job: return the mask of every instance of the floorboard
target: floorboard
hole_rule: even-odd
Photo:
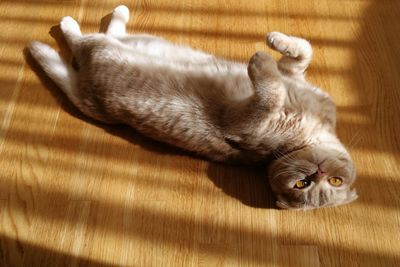
[[[102,0],[0,0],[0,266],[400,266],[400,167],[400,49],[400,2],[388,0],[249,0],[245,1],[157,0],[126,1]],[[187,45],[234,60],[246,62],[256,50],[267,50],[264,41],[265,32],[277,30],[307,38],[315,48],[314,60],[308,72],[308,79],[334,96],[338,111],[338,135],[349,149],[358,170],[357,190],[360,197],[355,203],[341,207],[304,212],[277,210],[263,171],[237,166],[228,166],[207,162],[143,137],[123,126],[107,126],[85,118],[43,74],[34,63],[24,58],[23,50],[29,41],[39,40],[55,46],[60,34],[57,24],[62,16],[71,15],[79,21],[84,32],[100,31],[113,7],[125,3],[133,13],[127,31],[156,34],[175,42]]]

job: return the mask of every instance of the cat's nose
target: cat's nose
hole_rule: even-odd
[[[315,178],[318,182],[320,180],[324,177],[324,173],[319,171],[318,170],[315,174]]]
[[[321,179],[325,176],[325,172],[322,170],[321,169],[319,164],[318,167],[318,168],[314,175],[314,177],[316,180],[320,180]]]
[[[316,165],[318,166],[317,173],[319,175],[325,174],[325,173],[321,168],[321,164]]]

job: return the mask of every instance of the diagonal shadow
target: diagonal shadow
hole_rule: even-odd
[[[139,223],[133,222],[133,227],[127,231],[130,236],[138,236],[144,240],[149,240],[155,243],[161,242],[179,247],[182,241],[175,236],[181,234],[185,244],[193,242],[193,234],[194,224],[206,234],[215,233],[215,225],[195,221],[189,218],[175,218],[171,215],[149,211],[142,208],[133,207],[127,211],[135,217],[141,218]],[[353,248],[340,247],[334,244],[319,245],[320,250],[329,251],[340,262],[345,258],[360,259],[360,262],[385,266],[396,266],[400,260],[398,255],[383,254],[379,252],[369,251],[358,251]],[[245,245],[242,252],[245,258],[251,259],[255,258],[261,263],[269,262],[262,256],[265,252],[260,248],[248,246],[257,239],[266,244],[271,238],[284,239],[280,234],[272,236],[263,233],[221,226],[217,232],[222,232],[224,237],[233,236],[233,240],[238,241]],[[390,35],[389,31],[393,27],[382,21],[380,17],[382,9],[377,1],[369,10],[372,14],[371,21],[366,22],[367,29],[381,29],[381,35],[392,43],[396,43],[397,38]],[[93,227],[107,227],[108,231],[113,228],[102,225],[102,218],[105,222],[108,216],[123,213],[122,207],[113,205],[109,203],[92,203],[93,212],[100,215],[94,220],[88,223]],[[393,85],[398,83],[397,72],[399,68],[391,63],[393,68],[390,74],[386,74],[382,87],[387,86],[387,88],[380,88],[385,96],[392,95]],[[199,249],[209,253],[214,253],[234,257],[237,251],[227,244],[226,246],[203,248]],[[231,177],[234,176],[228,168],[222,175],[230,180],[222,183],[228,194],[235,195],[242,184],[242,180],[232,189]],[[368,51],[372,48],[379,50],[380,46],[378,43],[371,43],[368,36],[369,32],[365,29],[364,36],[359,39],[360,48]],[[360,96],[364,95],[362,90],[366,85],[367,91],[376,89],[371,85],[377,84],[372,80],[375,76],[362,81],[355,79],[355,89],[359,90]],[[62,221],[66,219],[62,214],[44,210],[39,211],[35,215]],[[398,123],[395,121],[383,126],[381,121],[378,126],[382,132],[391,132],[398,129]],[[399,152],[397,144],[391,147],[378,135],[370,134],[371,140],[375,137],[382,143],[382,147],[388,148],[395,153]],[[377,62],[377,68],[383,69],[388,68],[378,55],[371,55],[372,61]],[[359,72],[372,73],[371,66],[356,65],[355,69]],[[306,243],[310,241],[289,236],[289,242],[298,243]],[[361,177],[362,182],[367,184],[376,182],[375,177]],[[397,5],[389,5],[386,12],[396,15]],[[391,106],[385,115],[390,118],[389,113],[398,111],[397,106]],[[46,192],[51,195],[57,193],[59,199],[69,199],[60,192]],[[175,230],[165,234],[167,226],[172,226],[183,231]],[[218,165],[211,173],[215,172],[218,180],[221,175]],[[385,202],[380,203],[375,199],[371,199],[371,204],[391,205]],[[400,62],[397,51],[392,51],[394,56],[394,61]],[[16,210],[21,209],[18,205],[13,204],[7,209]],[[261,200],[251,200],[257,208]],[[41,255],[45,257],[50,257],[45,250]],[[398,204],[393,202],[393,207],[398,210]],[[143,229],[151,230],[153,234],[148,234]],[[381,52],[387,56],[389,52]],[[364,188],[366,194],[369,187]],[[358,54],[362,58],[366,55]],[[384,29],[379,28],[384,24]],[[398,192],[398,186],[394,190]],[[250,202],[246,198],[244,202]],[[394,140],[398,143],[395,135]],[[216,180],[217,185],[221,182]],[[4,186],[13,186],[5,184]],[[363,99],[368,101],[371,99]]]
[[[119,266],[114,264],[108,264],[104,262],[95,260],[80,256],[75,256],[71,254],[54,250],[49,248],[47,248],[27,242],[8,237],[4,235],[0,235],[0,244],[2,249],[0,249],[0,266],[39,266],[43,267],[48,266],[93,266],[114,267]],[[21,258],[14,258],[15,255],[9,255],[4,248],[17,247],[21,250]]]
[[[362,139],[358,147],[365,148],[365,157],[374,157],[373,151],[383,152],[400,162],[400,125],[399,121],[400,109],[399,103],[400,99],[399,91],[400,85],[400,52],[394,44],[399,43],[400,25],[396,18],[400,17],[400,7],[398,1],[384,1],[372,0],[360,21],[362,31],[357,36],[353,49],[353,69],[351,78],[352,88],[358,97],[360,107],[357,111],[368,119],[368,124],[362,131]],[[375,166],[359,165],[358,169],[364,168],[363,172],[367,173],[369,169],[378,170],[376,177],[366,176],[360,176],[357,181],[361,200],[372,205],[378,203],[383,207],[390,206],[394,209],[400,210],[399,198],[400,192],[400,179],[398,175],[393,177],[390,183],[380,183],[388,173],[398,173],[398,165],[391,160],[380,159]],[[338,122],[339,135],[346,135],[345,131],[352,132],[357,131],[358,126],[349,120],[346,124]],[[380,201],[381,197],[376,194],[384,195],[387,201]],[[343,125],[343,129],[339,128]]]
[[[149,2],[144,4],[138,3],[140,11],[152,14],[156,13],[177,14],[183,13],[193,15],[215,16],[224,17],[228,16],[239,17],[249,17],[253,18],[260,17],[269,17],[278,18],[287,17],[295,19],[305,19],[312,20],[316,19],[327,20],[325,19],[343,21],[359,19],[357,16],[345,15],[339,13],[335,14],[323,14],[307,12],[292,12],[290,14],[288,9],[285,13],[268,9],[268,7],[264,10],[248,8],[249,7],[237,7],[237,4],[232,6],[226,5],[226,7],[215,7],[194,4],[185,6],[179,5],[172,5],[164,2],[162,5]],[[59,6],[59,1],[55,0],[37,0],[33,1],[29,0],[2,0],[3,3],[22,3],[27,6],[39,4],[43,6]],[[116,6],[115,4],[103,3],[100,8],[93,2],[89,1],[84,3],[84,6],[92,10],[100,9],[101,10],[107,9],[111,12]],[[135,5],[130,2],[125,3],[117,3],[127,5],[131,11],[135,11]],[[74,2],[63,1],[63,5],[75,6]],[[10,20],[14,18],[5,14],[4,18]],[[16,19],[29,22],[29,20],[22,17]],[[52,22],[54,21],[43,19],[37,21]],[[386,0],[382,0],[383,3]]]

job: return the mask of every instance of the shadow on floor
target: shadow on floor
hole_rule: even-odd
[[[1,246],[0,255],[0,266],[39,266],[43,267],[48,266],[102,266],[107,267],[118,266],[114,264],[109,264],[99,261],[89,259],[50,249],[26,242],[0,235],[0,242]],[[16,249],[21,253],[15,254],[8,253]]]
[[[398,95],[394,95],[400,84],[398,73],[400,73],[399,67],[395,63],[400,62],[399,52],[392,46],[390,50],[365,55],[364,52],[356,52],[354,68],[357,73],[365,76],[354,77],[354,87],[363,102],[387,108],[383,113],[385,121],[366,110],[368,116],[372,118],[370,123],[377,123],[375,131],[370,132],[366,139],[362,141],[361,146],[368,146],[368,142],[378,142],[378,146],[395,155],[399,153],[399,140],[396,134],[400,129],[396,115],[399,109],[396,103]],[[142,209],[130,208],[130,212],[142,220],[138,223],[134,222],[132,228],[127,230],[128,234],[141,237],[146,240],[151,240],[155,243],[164,242],[178,246],[182,240],[187,244],[193,244],[193,238],[191,230],[196,229],[207,234],[218,232],[224,237],[242,242],[245,246],[241,252],[245,258],[251,258],[265,263],[264,252],[256,246],[252,250],[246,245],[251,244],[256,240],[267,243],[272,239],[282,240],[299,244],[307,243],[307,240],[302,240],[277,234],[272,237],[265,234],[226,227],[219,227],[186,219],[172,218],[167,215],[155,213]],[[227,194],[250,206],[260,208],[271,208],[273,204],[264,174],[264,170],[250,170],[244,167],[227,166],[210,163],[208,173],[210,179]],[[396,20],[388,21],[381,18],[386,13],[391,14],[390,18],[398,17],[398,4],[386,2],[383,6],[376,0],[368,9],[364,19],[363,31],[354,47],[360,51],[380,51],[382,47],[380,41],[384,42],[387,48],[396,43],[398,38],[393,32],[397,32]],[[88,119],[79,113],[44,75],[37,73],[44,85],[53,93],[65,110],[72,115],[97,126],[132,143],[161,154],[180,153],[186,154],[175,149],[152,141],[136,133],[132,134],[129,128],[122,126],[105,126]],[[346,259],[355,264],[360,262],[388,266],[396,266],[400,260],[399,255],[392,255],[371,251],[357,251],[351,248],[341,247],[335,244],[318,244],[321,259],[324,263],[323,255],[329,260],[335,259],[339,262],[347,263]],[[4,243],[13,243],[18,249],[37,256],[31,256],[38,260],[43,259],[60,259],[89,265],[98,263],[51,251],[27,244],[3,237]],[[365,186],[360,200],[367,205],[378,204],[384,206],[389,205],[398,210],[398,202],[390,202],[394,196],[377,195],[370,191],[372,186]],[[227,256],[233,256],[237,251],[231,250],[234,246],[225,245],[221,242],[219,247],[213,251],[203,248],[206,253],[218,253]],[[398,193],[400,188],[397,178],[388,178],[384,190],[390,187]],[[115,207],[100,203],[103,209],[97,207],[96,211],[109,210],[118,214],[123,212],[121,207]],[[361,178],[359,183],[374,183],[376,178],[366,176]],[[388,68],[387,63],[391,66],[389,73],[380,73],[379,70]],[[392,133],[388,142],[380,133]],[[362,198],[363,194],[374,195],[375,199]],[[110,214],[99,213],[100,219],[105,218]],[[45,212],[43,216],[51,217],[54,213]],[[361,60],[368,60],[368,64],[357,64]],[[365,96],[365,91],[377,93],[369,96]],[[180,232],[173,230],[177,228],[189,230]],[[151,229],[152,235],[147,233],[144,229]],[[38,68],[29,63],[36,72]],[[372,37],[370,29],[376,31]],[[61,215],[58,220],[66,220]],[[4,251],[1,258],[7,257]],[[92,222],[96,227],[99,222]],[[377,36],[383,39],[374,40]]]

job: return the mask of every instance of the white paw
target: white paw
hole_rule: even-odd
[[[37,60],[46,55],[46,54],[49,50],[49,46],[42,43],[38,41],[32,41],[32,42],[28,44],[27,48],[28,48],[32,56],[37,59]]]
[[[274,49],[287,56],[293,57],[297,57],[296,48],[296,42],[290,37],[282,33],[278,32],[272,32],[267,35],[267,44],[270,48]]]
[[[116,7],[113,12],[113,16],[117,16],[122,19],[125,23],[127,23],[129,19],[129,9],[125,5],[121,5],[117,7]]]
[[[80,33],[80,29],[79,25],[72,17],[68,16],[64,17],[63,17],[60,23],[60,27],[63,32],[68,31],[73,32]]]
[[[306,58],[312,57],[312,48],[310,44],[307,40],[293,36],[289,36],[279,32],[272,32],[267,35],[267,45],[271,48],[289,57],[295,58],[299,56]]]

